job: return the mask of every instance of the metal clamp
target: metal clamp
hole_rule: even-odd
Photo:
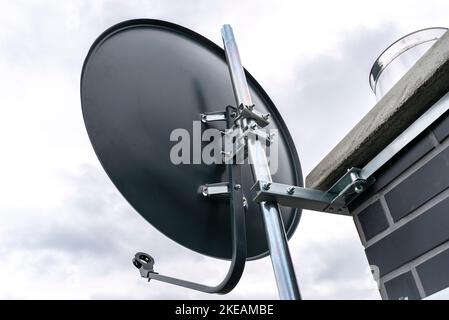
[[[246,159],[248,154],[247,145],[248,139],[256,138],[265,144],[269,147],[275,140],[275,133],[273,132],[269,133],[265,130],[260,128],[260,126],[255,122],[251,122],[251,124],[243,128],[237,124],[232,127],[224,132],[224,150],[222,151],[223,157],[223,161],[226,163],[232,160],[235,156],[241,152],[243,152],[243,156],[242,159]]]
[[[253,119],[261,128],[268,126],[270,122],[269,121],[269,114],[264,114],[260,112],[255,109],[255,105],[246,105],[240,104],[239,107],[239,115],[236,121],[241,119],[244,118],[249,119]]]
[[[330,205],[326,210],[326,212],[336,213],[340,213],[339,210],[344,207],[348,211],[346,207],[372,184],[374,183],[375,179],[371,176],[366,179],[362,178],[361,173],[362,169],[356,168],[352,168],[347,171],[347,173],[340,178],[327,192],[328,193],[334,195],[334,199],[332,201]]]
[[[209,197],[221,195],[220,196],[226,195],[224,196],[229,196],[230,192],[229,191],[229,183],[227,182],[222,182],[218,183],[201,185],[198,190],[200,194],[201,194],[205,197]]]
[[[274,133],[267,133],[266,130],[261,130],[258,125],[254,122],[252,124],[244,128],[244,130],[241,136],[241,139],[243,139],[247,140],[249,135],[253,135],[257,137],[259,139],[261,139],[266,142],[268,146],[274,141]]]

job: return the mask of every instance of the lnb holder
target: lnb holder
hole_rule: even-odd
[[[150,255],[143,252],[139,252],[135,254],[135,256],[132,261],[134,266],[139,269],[139,271],[141,275],[141,277],[150,279],[150,273],[155,273],[153,268],[154,266],[154,260]]]

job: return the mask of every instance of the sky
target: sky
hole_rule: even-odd
[[[375,98],[369,86],[368,76],[372,63],[387,46],[403,35],[425,27],[448,26],[449,1],[422,1],[246,1],[242,0],[126,1],[87,0],[69,1],[10,1],[0,0],[0,105],[3,111],[0,120],[0,143],[3,151],[0,160],[0,299],[276,299],[278,295],[269,257],[248,263],[241,281],[231,293],[225,296],[209,295],[153,281],[148,284],[131,264],[131,259],[136,251],[151,252],[156,259],[158,272],[212,285],[222,281],[229,263],[197,254],[173,242],[154,228],[134,211],[109,180],[96,157],[85,130],[81,111],[79,85],[82,64],[90,46],[99,34],[112,25],[128,19],[141,18],[162,19],[185,26],[205,36],[221,46],[220,27],[230,22],[237,38],[243,64],[266,90],[283,116],[292,135],[300,157],[304,176],[317,164],[375,104]],[[300,224],[290,241],[290,249],[302,295],[306,299],[380,299],[352,218],[304,210]]]

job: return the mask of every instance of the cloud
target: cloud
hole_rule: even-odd
[[[273,96],[279,96],[278,103],[282,111],[302,157],[304,167],[306,172],[310,171],[344,136],[370,109],[375,103],[375,98],[368,85],[368,75],[372,64],[382,49],[388,45],[388,37],[396,32],[395,24],[388,24],[379,29],[372,29],[361,28],[346,33],[345,37],[331,50],[316,55],[298,63],[294,72],[295,76],[287,87],[280,87],[282,91],[273,90]]]

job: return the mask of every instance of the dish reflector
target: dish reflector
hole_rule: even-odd
[[[202,185],[226,181],[225,165],[189,164],[173,164],[169,154],[176,142],[170,140],[170,134],[176,129],[186,129],[194,139],[195,132],[192,121],[201,121],[201,114],[217,111],[225,111],[226,105],[236,105],[223,49],[193,31],[177,25],[157,20],[141,19],[127,21],[116,25],[104,32],[93,44],[84,63],[81,79],[81,98],[83,114],[88,133],[98,158],[112,181],[127,200],[144,218],[165,235],[187,248],[209,256],[226,259],[231,259],[231,237],[229,203],[218,198],[204,197],[197,189]],[[254,102],[258,110],[271,115],[269,127],[279,131],[279,155],[278,169],[272,180],[291,185],[302,186],[303,182],[300,164],[292,139],[281,117],[269,97],[252,76],[247,73],[247,77]],[[268,255],[268,250],[263,221],[257,204],[248,200],[249,206],[246,217],[248,252],[248,259],[256,259]],[[282,208],[283,219],[288,237],[293,234],[300,217],[298,209]],[[242,176],[244,193],[249,199],[251,187],[254,183],[249,165],[244,165]],[[210,127],[225,129],[225,123],[217,122],[202,124],[202,130]]]

